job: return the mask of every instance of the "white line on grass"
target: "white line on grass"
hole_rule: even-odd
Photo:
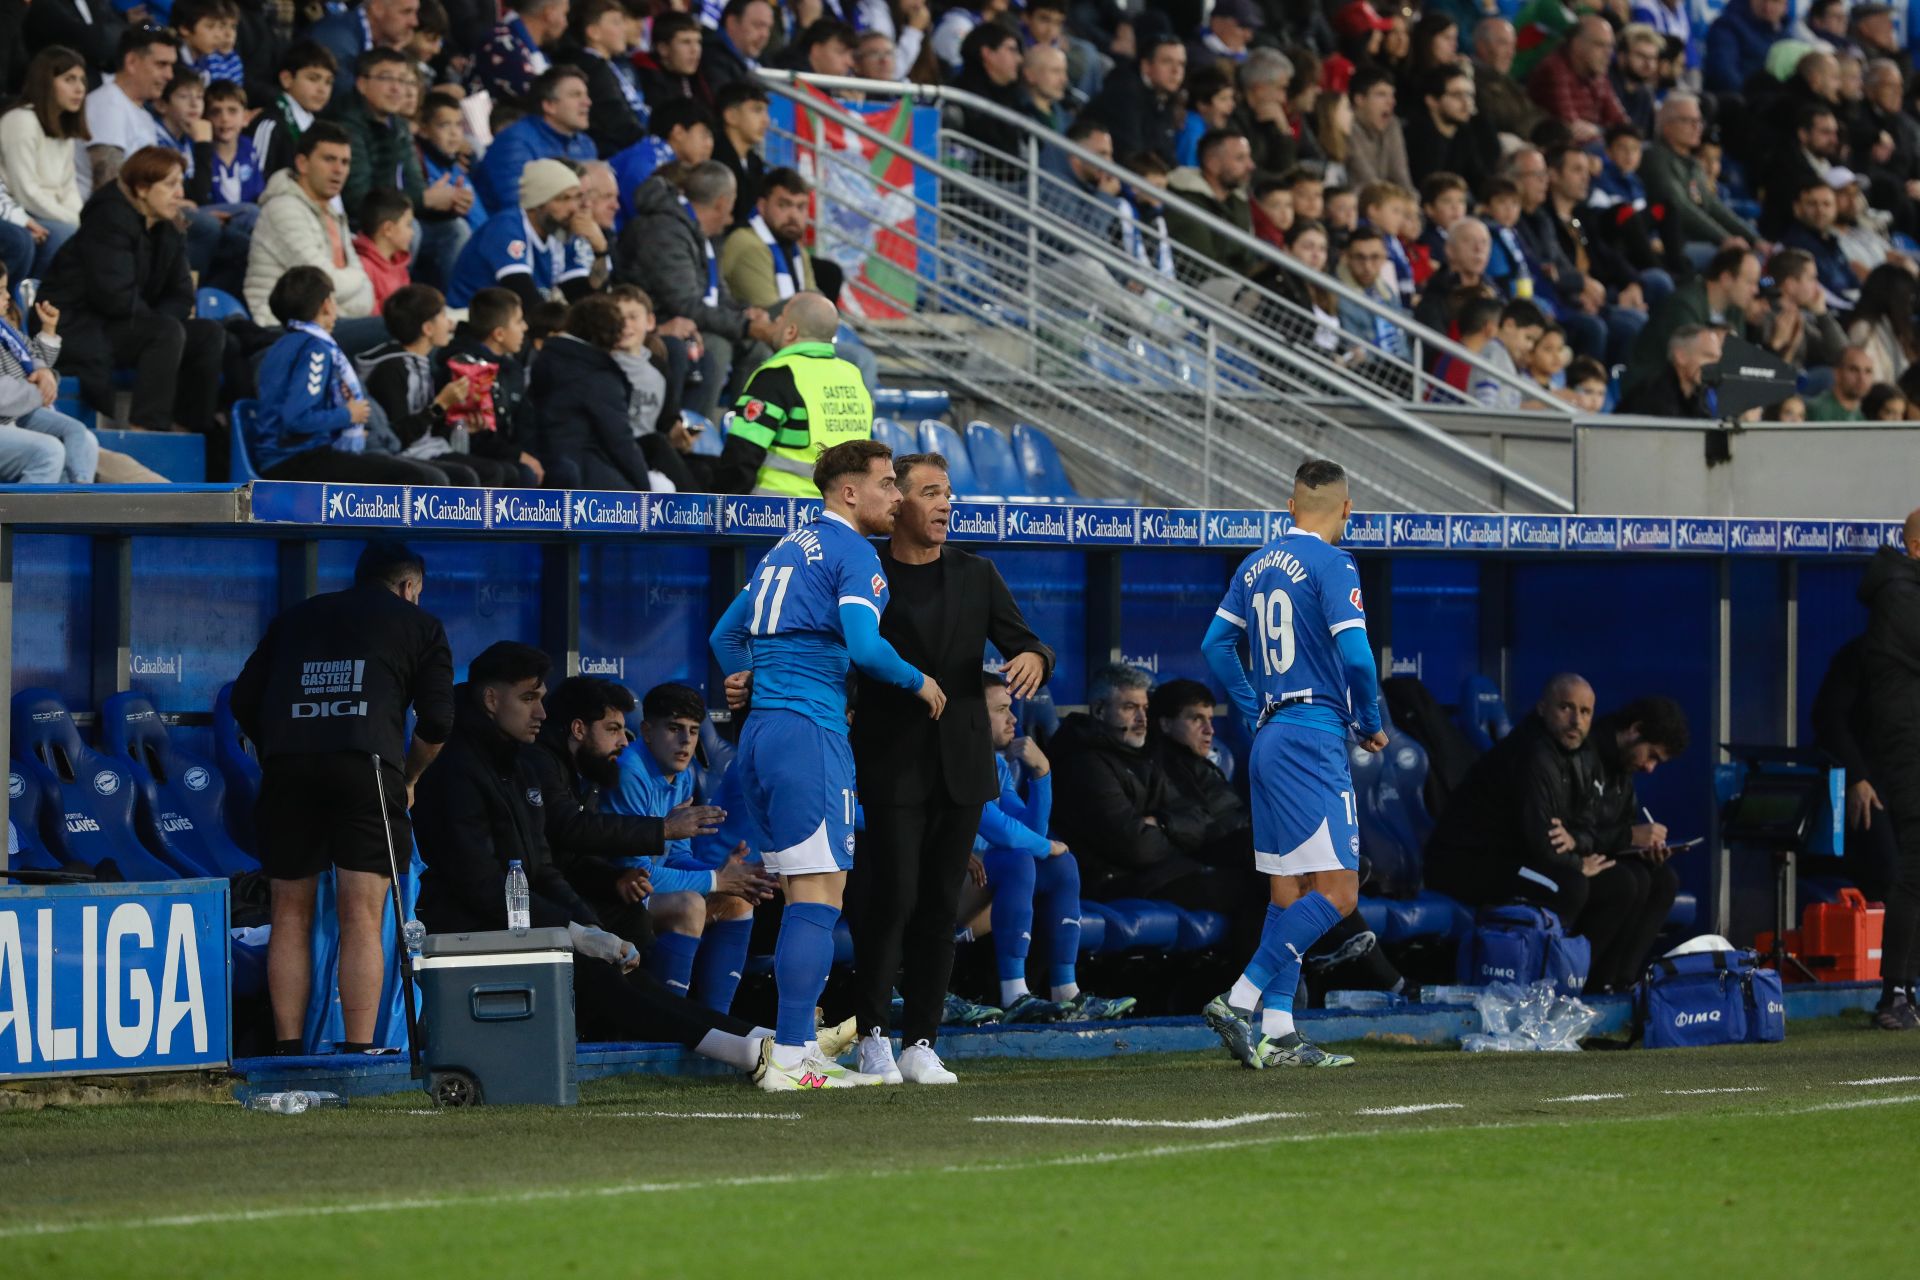
[[[1244,1114],[1213,1119],[1174,1121],[1147,1120],[1123,1118],[1085,1118],[1036,1115],[984,1116],[973,1117],[974,1122],[996,1124],[1146,1129],[1201,1130],[1220,1130],[1277,1120],[1302,1118],[1305,1113],[1278,1112]]]
[[[1901,1075],[1868,1078],[1837,1082],[1844,1086],[1875,1086],[1908,1083],[1920,1081],[1920,1075]]]
[[[610,1118],[646,1118],[744,1120],[798,1121],[804,1118],[804,1113],[798,1112],[777,1113],[708,1111],[690,1112],[668,1111],[620,1111],[616,1112],[582,1112],[588,1116],[604,1116]]]
[[[1464,1104],[1448,1103],[1414,1104],[1357,1109],[1353,1114],[1357,1116],[1384,1116],[1405,1115],[1436,1111],[1464,1109]]]
[[[1910,1104],[1920,1101],[1920,1094],[1887,1097],[1865,1098],[1840,1102],[1821,1104],[1805,1108],[1811,1112],[1838,1111],[1880,1106]]]
[[[1623,1093],[1594,1093],[1592,1094],[1579,1094],[1560,1097],[1543,1099],[1547,1103],[1580,1103],[1624,1099],[1630,1095]]]
[[[862,1178],[898,1178],[900,1170],[789,1173],[654,1183],[629,1183],[598,1187],[542,1188],[520,1192],[457,1196],[424,1196],[322,1205],[296,1205],[134,1219],[31,1223],[0,1228],[1,1239],[356,1216],[379,1213],[483,1207],[774,1186],[813,1184]],[[1108,1165],[1191,1155],[1334,1140],[1422,1137],[1442,1133],[1562,1129],[1675,1120],[1674,1114],[1658,1114],[1402,1128],[1381,1128],[1272,1135],[1082,1154],[1027,1161],[938,1166],[920,1172],[938,1175],[1015,1173],[1057,1168]],[[1869,1105],[1920,1102],[1920,1094],[1750,1113],[1748,1118],[1774,1118]]]
[[[1668,1096],[1696,1096],[1764,1092],[1766,1087],[1756,1086],[1738,1086],[1736,1087],[1724,1087],[1666,1090],[1661,1091]]]

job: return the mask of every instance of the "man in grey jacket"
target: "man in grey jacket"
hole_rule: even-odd
[[[1690,93],[1675,91],[1664,100],[1655,119],[1658,139],[1645,149],[1640,173],[1650,204],[1664,206],[1667,215],[1661,232],[1670,248],[1678,242],[1696,271],[1701,270],[1720,248],[1749,248],[1759,243],[1759,233],[1725,206],[1696,158],[1703,134],[1704,122],[1700,100]]]
[[[659,320],[687,317],[697,326],[704,351],[699,363],[701,382],[688,390],[687,407],[712,419],[721,404],[731,404],[740,382],[768,357],[776,328],[765,309],[740,305],[727,289],[719,271],[713,239],[731,227],[737,190],[734,174],[723,164],[711,160],[687,171],[680,187],[663,174],[650,179],[634,193],[634,215],[618,239],[613,282],[638,285],[653,299]]]

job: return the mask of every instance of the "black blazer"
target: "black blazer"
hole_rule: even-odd
[[[857,709],[850,734],[864,804],[911,804],[940,798],[958,805],[984,804],[998,795],[999,788],[984,700],[983,660],[989,639],[1007,660],[1023,652],[1042,655],[1049,679],[1054,669],[1054,652],[1032,633],[993,562],[949,545],[943,549],[945,581],[937,627],[924,629],[942,639],[937,652],[931,652],[919,624],[899,601],[892,602],[882,618],[881,633],[906,661],[937,679],[948,700],[940,721],[934,722],[919,697],[862,675],[859,679]],[[879,551],[883,570],[892,579],[897,565],[883,545]]]

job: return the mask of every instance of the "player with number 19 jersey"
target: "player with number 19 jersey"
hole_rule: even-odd
[[[1350,726],[1366,738],[1381,728],[1375,690],[1350,690],[1351,649],[1366,651],[1365,614],[1357,567],[1351,554],[1297,528],[1268,543],[1241,563],[1216,613],[1217,619],[1245,632],[1251,678],[1229,684],[1228,695],[1248,722],[1258,726],[1250,761],[1257,870],[1270,876],[1358,868],[1358,825],[1346,746]]]

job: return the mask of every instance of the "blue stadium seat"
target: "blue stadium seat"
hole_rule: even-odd
[[[251,461],[247,447],[248,430],[251,418],[261,407],[257,400],[243,399],[235,402],[230,409],[230,454],[229,481],[236,484],[249,483],[260,478]]]
[[[26,869],[55,870],[59,868],[59,859],[49,851],[42,829],[47,819],[46,793],[37,772],[16,763],[9,771],[9,820],[13,837],[10,864]]]
[[[1187,909],[1174,906],[1178,921],[1178,929],[1174,950],[1185,952],[1204,950],[1216,946],[1225,941],[1229,922],[1226,916],[1217,912]]]
[[[1103,950],[1109,952],[1140,950],[1168,951],[1175,948],[1179,938],[1180,920],[1178,909],[1167,903],[1144,899],[1131,898],[1112,900],[1099,904],[1108,918],[1107,936]]]
[[[197,317],[223,323],[228,317],[235,316],[251,319],[248,309],[241,300],[217,288],[202,286],[197,290],[195,312]]]
[[[921,452],[942,454],[948,462],[949,477],[955,497],[988,498],[993,496],[974,469],[964,443],[958,433],[947,424],[929,419],[921,422],[918,433]]]
[[[22,772],[35,773],[45,791],[50,812],[40,827],[50,850],[60,862],[77,862],[96,868],[109,861],[124,880],[170,879],[197,874],[190,866],[171,867],[138,841],[133,824],[135,792],[129,767],[84,745],[67,707],[56,692],[43,688],[28,688],[15,695],[12,702],[12,745]]]
[[[1008,498],[1026,499],[1024,484],[1007,438],[990,424],[974,420],[967,425],[965,435],[967,450],[979,483],[990,491]]]
[[[131,431],[96,426],[95,434],[101,447],[122,453],[173,483],[204,484],[209,478],[206,473],[206,439],[201,435],[178,432]]]
[[[951,411],[951,397],[947,391],[939,389],[912,389],[880,388],[872,392],[875,413],[893,417],[938,417]]]
[[[715,430],[713,422],[704,415],[684,408],[681,412],[682,422],[692,431],[693,447],[691,451],[694,456],[720,456],[724,446],[725,430]]]
[[[1676,896],[1665,923],[1666,928],[1676,930],[1691,928],[1698,918],[1698,901],[1695,894],[1682,889]]]
[[[59,379],[56,398],[52,406],[55,410],[90,426],[95,426],[99,417],[83,397],[80,380],[72,376],[63,376]]]
[[[1483,752],[1491,748],[1494,742],[1506,736],[1512,729],[1511,719],[1498,687],[1490,678],[1475,674],[1467,677],[1462,684],[1456,716],[1456,724],[1472,743]]]
[[[226,829],[231,839],[243,850],[256,851],[253,814],[261,782],[261,767],[233,716],[231,701],[234,685],[230,681],[217,692],[213,714],[214,753],[216,763],[225,781],[225,812]]]
[[[1104,944],[1106,931],[1106,917],[1088,908],[1094,904],[1082,903],[1080,946],[1081,952],[1091,954],[1102,950]]]
[[[890,418],[876,416],[873,422],[873,438],[888,447],[897,456],[919,452],[911,433]]]
[[[101,746],[130,765],[138,794],[137,823],[143,842],[162,853],[170,863],[195,865],[205,877],[228,878],[258,869],[258,861],[238,848],[225,832],[225,782],[211,764],[180,749],[166,729],[150,699],[136,692],[124,692],[111,696],[101,707]]]
[[[1423,890],[1410,898],[1385,900],[1385,933],[1380,935],[1382,943],[1394,944],[1431,939],[1456,942],[1466,937],[1473,927],[1473,913],[1461,904],[1439,893]]]
[[[1016,423],[1012,430],[1012,444],[1024,482],[1023,488],[1032,493],[1060,500],[1073,500],[1079,497],[1066,473],[1056,447],[1045,432],[1023,423]]]
[[[1238,761],[1234,750],[1216,735],[1210,758],[1230,783],[1234,779]]]
[[[1391,897],[1404,898],[1419,892],[1423,883],[1423,843],[1432,825],[1420,796],[1428,768],[1424,747],[1388,723],[1388,745],[1375,762],[1371,785],[1358,794],[1363,845],[1372,863],[1371,891]],[[1367,754],[1354,747],[1353,753]]]
[[[1364,894],[1360,897],[1357,910],[1367,928],[1384,942],[1390,927],[1390,900]]]
[[[1031,697],[1022,701],[1018,710],[1020,733],[1024,736],[1032,737],[1043,745],[1050,740],[1060,723],[1060,717],[1050,689],[1043,687]]]

